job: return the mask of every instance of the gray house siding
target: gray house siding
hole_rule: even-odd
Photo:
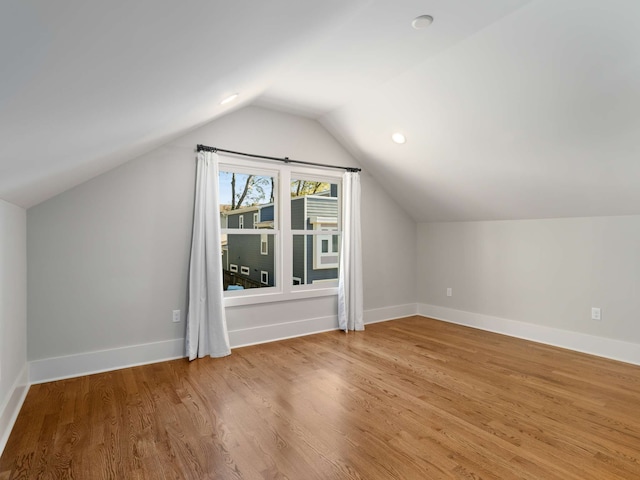
[[[238,228],[239,226],[239,216],[241,216],[237,214],[235,215],[229,215],[227,218],[227,228]]]
[[[304,248],[305,236],[301,235],[294,235],[293,240],[293,277],[296,277],[300,279],[301,283],[305,283],[304,270]]]
[[[306,197],[299,197],[291,200],[291,226],[292,230],[301,230],[305,229],[305,222],[304,213],[305,203]]]
[[[260,252],[261,242],[261,235],[257,235],[247,234],[243,235],[237,234],[233,235],[231,233],[228,237],[228,246],[229,264],[234,264],[238,266],[237,276],[248,278],[259,284],[261,283],[261,271],[267,271],[269,276],[268,283],[269,287],[274,285],[274,264],[273,266],[274,253],[273,236],[268,236],[268,254],[263,256]],[[243,275],[240,268],[244,266],[249,268],[249,275]]]
[[[253,229],[254,225],[253,216],[256,211],[242,212],[244,213],[232,214],[228,215],[228,219],[227,228],[239,228],[239,218],[243,216],[243,229]]]
[[[330,197],[305,197],[307,201],[307,213],[308,217],[319,216],[326,217],[337,218],[338,212],[337,199]]]
[[[274,219],[274,206],[272,205],[268,205],[263,207],[260,209],[260,221],[264,222],[265,221],[273,221]]]

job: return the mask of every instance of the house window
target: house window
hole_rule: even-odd
[[[225,305],[238,305],[323,295],[337,294],[338,260],[341,218],[340,186],[342,171],[277,164],[234,158],[227,163],[221,157],[218,181],[222,221],[221,241],[225,247],[224,263],[244,266],[240,268],[244,290],[225,292]],[[232,282],[238,279],[228,275],[224,282]]]
[[[229,267],[230,272],[238,273],[238,266],[235,264],[230,264]]]
[[[314,269],[334,269],[338,268],[339,262],[339,234],[326,234],[316,235],[314,241],[313,261]],[[336,232],[336,219],[322,219],[321,223],[314,223],[314,229],[323,232]]]

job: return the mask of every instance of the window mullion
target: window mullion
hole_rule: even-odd
[[[291,204],[290,195],[291,173],[289,168],[284,167],[281,171],[280,180],[280,187],[278,192],[280,201],[280,233],[279,266],[278,275],[279,283],[282,287],[282,291],[286,293],[291,292],[292,288],[293,262],[293,257],[291,253],[293,250],[293,238],[291,232]]]

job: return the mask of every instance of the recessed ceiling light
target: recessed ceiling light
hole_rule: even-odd
[[[400,144],[404,144],[406,141],[406,136],[399,132],[397,132],[392,135],[392,139],[395,143]]]
[[[220,105],[223,105],[231,102],[237,98],[239,94],[237,93],[233,93],[235,94],[230,95],[220,102]]]
[[[434,20],[432,16],[428,15],[423,15],[416,17],[412,22],[412,27],[417,30],[426,28],[432,24],[433,20]]]

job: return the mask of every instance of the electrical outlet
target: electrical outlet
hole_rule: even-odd
[[[600,321],[601,319],[601,309],[596,307],[593,307],[591,310],[591,319],[593,320]]]
[[[173,310],[172,318],[172,322],[175,323],[179,323],[180,321],[180,310]]]
[[[452,295],[452,288],[447,288],[446,293],[447,297],[451,297]]]

